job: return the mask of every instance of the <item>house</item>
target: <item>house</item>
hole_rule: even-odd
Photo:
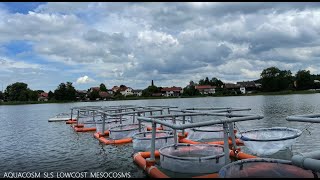
[[[199,90],[199,92],[203,95],[214,94],[215,92],[216,86],[206,85],[197,85],[199,86],[195,86],[195,89]]]
[[[87,95],[88,91],[84,90],[77,90],[76,93],[76,98],[79,100],[87,100]]]
[[[228,90],[236,90],[240,89],[240,84],[226,83],[225,83],[223,87]]]
[[[111,89],[114,93],[118,91],[118,90],[121,88],[117,86],[113,86],[113,88]]]
[[[115,92],[111,89],[108,89],[107,92],[111,95],[115,94],[113,93]]]
[[[106,100],[111,98],[111,96],[108,92],[102,91],[100,91],[99,94],[101,100]]]
[[[131,87],[120,87],[120,89],[119,89],[121,94],[124,96],[133,95],[132,89],[133,90]]]
[[[142,94],[142,90],[140,89],[135,89],[137,90],[132,90],[133,95],[137,96],[141,96]]]
[[[241,82],[238,82],[236,83],[240,85],[240,90],[242,94],[251,93],[252,93],[253,90],[256,90],[256,83],[253,81],[245,81]]]
[[[183,91],[181,87],[177,87],[173,86],[174,87],[166,87],[161,89],[161,91],[163,95],[168,97],[171,96],[180,96]]]
[[[100,87],[91,87],[90,90],[90,92],[96,91],[100,91]]]
[[[38,101],[48,101],[48,93],[43,92],[39,94],[38,97]]]

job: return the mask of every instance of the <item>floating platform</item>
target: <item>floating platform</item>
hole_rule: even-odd
[[[70,119],[70,117],[54,117],[49,119],[48,118],[48,122],[54,122],[69,121]],[[76,121],[76,119],[72,119],[75,121]]]

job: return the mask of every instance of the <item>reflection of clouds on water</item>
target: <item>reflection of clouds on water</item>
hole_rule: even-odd
[[[263,115],[265,118],[261,120],[245,121],[236,123],[236,126],[242,131],[258,128],[264,128],[277,126],[284,127],[289,127],[302,130],[309,125],[308,123],[292,122],[285,121],[286,116],[297,114],[320,113],[320,96],[317,94],[308,94],[306,95],[250,96],[218,97],[194,98],[185,98],[146,100],[114,101],[83,102],[54,104],[40,104],[9,106],[1,106],[0,111],[0,138],[1,148],[0,158],[2,162],[0,166],[1,171],[36,171],[51,171],[55,172],[76,171],[82,171],[87,170],[92,172],[103,171],[120,171],[131,172],[132,177],[146,177],[145,173],[132,162],[132,155],[133,149],[132,144],[120,145],[113,146],[100,144],[93,136],[92,133],[77,133],[64,122],[57,122],[49,123],[48,119],[62,112],[68,112],[71,107],[78,106],[87,106],[91,105],[100,106],[127,105],[147,106],[150,105],[163,105],[178,106],[179,108],[202,107],[226,107],[249,108],[253,110],[246,112],[241,112],[241,114],[247,113],[252,114]],[[300,152],[309,152],[320,147],[320,138],[318,135],[318,131],[320,124],[312,124],[308,129],[311,133],[304,132],[291,147],[294,154]]]

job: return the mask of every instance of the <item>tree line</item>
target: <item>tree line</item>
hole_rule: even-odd
[[[320,75],[317,75],[311,74],[309,70],[300,70],[294,75],[293,76],[290,70],[280,70],[279,68],[272,66],[274,67],[270,67],[263,70],[260,76],[261,78],[256,82],[261,82],[262,86],[262,90],[267,92],[271,92],[285,90],[299,90],[316,89],[320,88],[320,84],[318,83],[314,83],[314,80],[318,80],[320,79]]]
[[[260,83],[262,86],[262,88],[255,91],[272,92],[287,90],[299,90],[316,89],[320,89],[320,83],[314,83],[314,80],[320,80],[320,75],[311,74],[309,70],[299,70],[294,76],[290,70],[281,70],[278,68],[273,66],[262,70],[260,75],[260,79],[254,80],[255,83]],[[195,87],[198,85],[208,85],[215,86],[215,95],[233,95],[235,94],[234,90],[229,90],[222,87],[225,83],[216,77],[212,77],[210,80],[207,76],[206,78],[198,80],[196,84],[192,79],[187,86],[183,88],[182,96],[201,96],[200,92]],[[156,93],[161,93],[162,88],[152,85],[147,87],[147,88],[143,90],[143,96],[151,96]],[[236,94],[240,94],[240,90],[237,90]]]
[[[261,91],[268,92],[272,92],[286,90],[295,90],[320,89],[320,83],[314,83],[314,80],[320,80],[320,75],[311,74],[309,70],[299,70],[294,76],[290,70],[281,70],[278,68],[273,66],[262,70],[260,78],[254,81],[256,83],[260,83],[262,86]],[[17,82],[7,86],[4,92],[0,92],[0,99],[4,99],[7,101],[38,101],[38,95],[44,90],[31,90],[26,83],[21,82]],[[232,94],[231,92],[223,88],[224,82],[219,79],[215,77],[210,79],[208,77],[199,80],[196,84],[192,79],[187,86],[183,88],[183,92],[182,96],[201,96],[200,92],[194,86],[201,85],[210,85],[216,87],[216,94],[227,95]],[[75,101],[79,95],[76,90],[70,81],[65,83],[60,83],[54,92],[50,91],[48,93],[48,100],[67,101]],[[162,87],[158,87],[152,83],[153,84],[149,86],[142,91],[142,97],[148,97],[161,92]],[[99,91],[93,90],[88,89],[88,93],[87,95],[90,100],[94,100],[100,97]],[[102,82],[100,85],[100,91],[104,91],[107,92],[107,88]],[[120,92],[116,92],[114,95],[115,98],[124,98]],[[119,86],[124,88],[124,85]]]

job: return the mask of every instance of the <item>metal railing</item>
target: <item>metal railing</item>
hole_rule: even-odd
[[[150,122],[152,123],[151,155],[149,160],[154,161],[155,159],[155,149],[156,129],[156,125],[159,124],[169,127],[173,129],[174,141],[175,145],[176,144],[178,143],[177,134],[176,130],[183,130],[189,128],[208,126],[218,124],[223,124],[224,136],[224,147],[225,159],[225,163],[228,164],[230,160],[228,155],[229,153],[228,132],[228,128],[229,130],[230,135],[232,138],[232,143],[235,147],[235,138],[233,128],[233,123],[235,122],[262,119],[263,117],[264,116],[254,115],[245,115],[235,114],[231,115],[234,117],[231,117],[230,113],[221,113],[223,114],[215,113],[210,113],[192,112],[194,113],[188,112],[190,113],[177,114],[149,117],[138,117],[137,119],[141,124],[141,121]],[[201,115],[218,116],[222,116],[229,117],[226,119],[212,120],[203,122],[199,122],[188,124],[180,124],[180,125],[172,123],[165,122],[158,118],[169,117],[173,117],[173,121],[175,117],[185,117],[183,118],[184,120],[186,116],[198,116]]]

